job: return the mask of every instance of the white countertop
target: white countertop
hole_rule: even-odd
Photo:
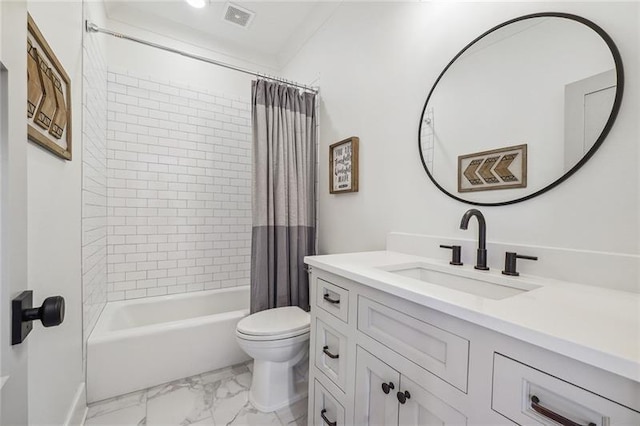
[[[640,294],[523,275],[505,279],[542,284],[540,288],[500,300],[492,300],[395,274],[381,269],[394,265],[424,262],[461,271],[466,275],[478,274],[505,278],[497,268],[484,272],[474,270],[472,265],[454,267],[443,261],[388,251],[355,253],[305,257],[305,262],[309,265],[344,277],[368,286],[538,346],[633,380],[640,383]]]

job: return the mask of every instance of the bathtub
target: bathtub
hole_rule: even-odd
[[[236,323],[249,313],[249,286],[242,287],[107,303],[87,343],[87,402],[94,402],[182,378],[240,363],[250,359],[239,347],[235,338]]]

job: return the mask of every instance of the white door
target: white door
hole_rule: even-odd
[[[600,135],[609,118],[616,94],[616,74],[614,69],[568,84],[565,88],[565,137],[564,162],[566,171],[575,166],[592,147]]]
[[[355,425],[395,425],[398,421],[398,400],[396,395],[399,388],[400,374],[388,365],[358,346],[357,348],[356,365],[355,410]]]
[[[27,142],[25,113],[26,109],[26,1],[0,1],[0,366],[1,385],[0,394],[0,425],[27,425],[27,341],[19,345],[11,345],[11,300],[27,287],[27,179],[26,156]]]
[[[399,418],[399,425],[405,426],[431,426],[440,425],[444,426],[463,425],[467,425],[467,418],[461,413],[454,409],[413,381],[402,375],[400,382],[400,387],[399,391],[406,396],[400,399]]]

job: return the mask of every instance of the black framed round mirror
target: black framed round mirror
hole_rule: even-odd
[[[430,91],[423,108],[419,129],[419,148],[422,163],[429,177],[438,188],[453,199],[470,204],[485,206],[507,205],[530,199],[553,188],[568,178],[590,159],[604,141],[613,125],[621,104],[624,86],[624,74],[621,56],[611,37],[594,22],[578,16],[564,13],[547,12],[521,16],[498,25],[479,36],[460,51],[441,72]]]

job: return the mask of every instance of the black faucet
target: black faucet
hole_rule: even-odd
[[[487,256],[486,243],[486,223],[483,215],[478,209],[470,209],[464,213],[460,225],[460,229],[466,230],[470,219],[473,215],[477,218],[479,226],[479,231],[477,255],[477,260],[474,268],[480,270],[490,270],[486,265]]]

